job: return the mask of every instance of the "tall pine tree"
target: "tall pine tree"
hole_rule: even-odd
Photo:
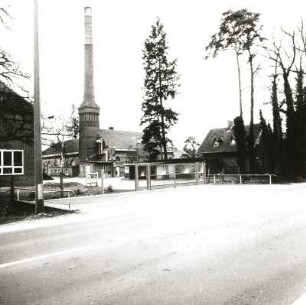
[[[167,161],[167,144],[172,143],[168,136],[168,131],[177,121],[178,114],[170,108],[165,107],[167,100],[175,98],[177,91],[179,78],[176,69],[176,60],[170,62],[168,59],[166,36],[163,26],[158,18],[156,24],[152,26],[151,32],[149,36],[145,41],[144,45],[143,56],[145,73],[144,90],[144,100],[142,104],[143,115],[141,119],[141,125],[145,125],[142,141],[144,148],[149,154],[151,159],[156,158],[159,153]]]
[[[217,55],[219,51],[229,49],[235,50],[237,62],[239,85],[239,100],[240,116],[242,117],[241,79],[240,72],[239,56],[245,53],[248,53],[248,61],[250,69],[250,129],[248,139],[249,160],[251,173],[255,171],[254,138],[254,80],[257,69],[254,65],[254,60],[258,50],[257,49],[258,47],[264,39],[260,34],[262,26],[260,25],[259,20],[260,14],[251,12],[246,9],[239,9],[241,10],[234,11],[230,10],[223,13],[223,15],[218,33],[212,36],[209,44],[206,48],[207,51],[212,51],[213,56]]]

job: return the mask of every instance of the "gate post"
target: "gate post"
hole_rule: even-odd
[[[135,164],[135,191],[138,191],[139,189],[139,177],[138,168],[138,164]]]
[[[205,185],[207,183],[206,176],[206,161],[204,161],[203,164],[203,178]]]
[[[198,162],[196,162],[195,171],[195,176],[196,184],[198,184],[199,180],[199,169]]]
[[[102,194],[104,194],[104,169],[102,169],[101,172],[101,180]]]
[[[151,190],[151,168],[150,164],[147,164],[147,190]]]
[[[173,167],[173,179],[174,187],[176,187],[176,164],[174,164]]]

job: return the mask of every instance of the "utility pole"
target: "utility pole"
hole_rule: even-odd
[[[34,161],[35,183],[35,212],[36,214],[45,212],[44,211],[43,186],[42,162],[41,139],[41,134],[40,111],[40,88],[39,65],[39,44],[38,21],[38,0],[34,0]]]

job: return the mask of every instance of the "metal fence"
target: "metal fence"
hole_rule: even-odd
[[[109,188],[118,191],[148,190],[181,186],[184,185],[211,184],[271,184],[274,182],[276,175],[270,174],[207,174],[205,162],[181,163],[169,163],[167,164],[160,162],[154,163],[142,163],[134,164],[135,170],[135,178],[105,178],[104,170],[102,170],[100,180],[97,173],[90,173],[84,180],[86,186],[92,186],[101,187],[102,193]],[[68,205],[70,210],[71,197],[76,195],[76,190],[68,189],[62,190],[44,190],[44,198],[46,202],[51,199],[61,199],[56,201],[52,200],[52,203]],[[16,200],[33,202],[35,199],[35,190],[27,188],[16,188]]]
[[[67,189],[63,190],[43,190],[45,202],[48,202],[48,194],[50,194],[49,199],[62,199],[56,201],[52,200],[52,204],[56,204],[67,205],[71,210],[71,195],[75,193],[74,192],[75,191]],[[33,203],[35,200],[35,190],[34,190],[27,188],[15,188],[16,193],[15,200],[19,202],[24,202]],[[67,200],[62,200],[65,199]]]
[[[206,176],[206,183],[217,184],[272,184],[273,182],[273,178],[277,176],[274,174],[211,174]]]

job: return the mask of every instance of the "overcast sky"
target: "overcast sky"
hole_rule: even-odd
[[[137,131],[143,130],[139,125],[141,116],[142,90],[144,75],[142,56],[143,44],[150,32],[151,26],[158,16],[165,27],[169,49],[169,59],[178,59],[177,69],[181,77],[179,95],[168,104],[180,114],[178,123],[172,129],[171,136],[177,147],[182,148],[184,140],[189,136],[194,136],[201,142],[210,128],[223,127],[238,114],[238,88],[235,58],[230,52],[221,54],[217,59],[204,60],[204,51],[211,35],[217,31],[222,12],[231,9],[247,8],[252,11],[261,13],[261,19],[264,29],[263,34],[267,37],[279,31],[280,27],[291,28],[298,26],[301,18],[306,12],[306,3],[301,0],[282,1],[216,0],[118,0],[108,1],[94,0],[90,1],[76,0],[39,0],[40,32],[40,54],[42,111],[46,115],[58,115],[69,112],[72,104],[80,106],[83,96],[84,20],[83,13],[85,5],[93,8],[94,69],[96,101],[101,108],[100,127],[105,129],[112,125],[115,129]],[[11,31],[1,30],[5,47],[22,65],[25,71],[32,74],[33,52],[33,0],[11,0],[11,12],[14,18],[10,23]],[[269,101],[268,80],[265,69],[268,63],[264,63],[263,68],[256,81],[255,114],[262,108],[268,113],[269,107],[263,104]],[[246,124],[249,119],[249,95],[248,74],[243,75],[244,98],[243,103]]]

